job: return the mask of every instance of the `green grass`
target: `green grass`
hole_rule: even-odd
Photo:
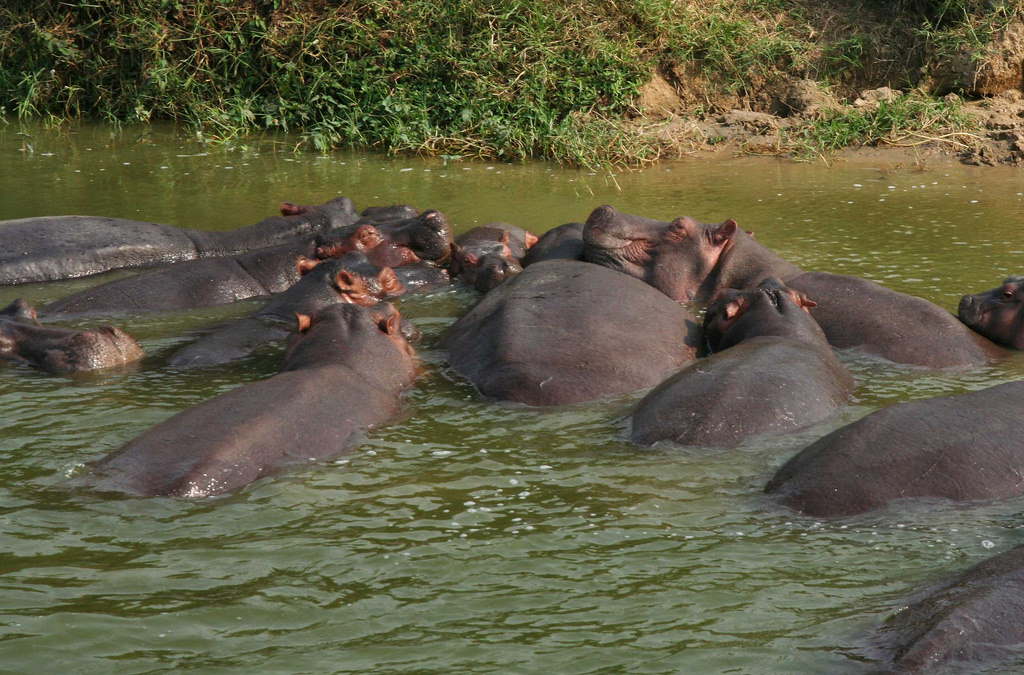
[[[766,83],[783,76],[814,77],[848,96],[862,86],[912,77],[928,49],[953,52],[969,44],[982,45],[1019,10],[1022,0],[869,0],[831,5],[780,0],[729,0],[725,2],[520,0],[251,0],[231,2],[216,0],[13,0],[0,6],[0,111],[23,117],[66,119],[85,116],[120,122],[174,119],[207,140],[224,141],[264,132],[298,132],[302,146],[322,150],[345,147],[510,160],[545,158],[580,165],[641,164],[657,158],[662,147],[650,137],[629,132],[639,92],[656,68],[668,73],[683,65],[700,75],[698,87],[708,109],[738,97],[756,102]],[[808,130],[825,147],[875,136],[887,122],[851,120],[832,120],[833,129]]]

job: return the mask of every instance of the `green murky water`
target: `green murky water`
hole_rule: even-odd
[[[640,449],[625,441],[623,418],[636,396],[550,411],[495,404],[446,373],[435,343],[444,328],[475,301],[469,290],[447,290],[397,303],[424,331],[425,373],[408,396],[408,414],[340,459],[258,482],[232,495],[202,500],[101,498],[75,485],[86,464],[175,412],[277,368],[279,353],[253,360],[238,369],[183,375],[148,367],[70,382],[13,365],[0,370],[0,663],[11,672],[269,672],[835,673],[871,670],[863,635],[911,591],[1024,541],[1023,501],[984,505],[912,504],[845,521],[823,523],[779,510],[759,490],[777,466],[819,435],[888,403],[979,388],[1024,376],[1024,358],[969,372],[923,373],[844,355],[859,384],[854,401],[824,425],[792,436],[755,439],[729,452]],[[763,242],[806,268],[857,274],[953,308],[962,293],[991,288],[1007,274],[1024,272],[1024,179],[1018,171],[932,163],[927,170],[791,164],[762,159],[673,163],[611,177],[544,164],[510,165],[352,155],[293,155],[289,138],[232,148],[205,148],[177,137],[169,128],[46,130],[12,123],[0,128],[0,219],[67,213],[109,215],[219,230],[247,225],[273,213],[280,200],[315,204],[342,193],[365,205],[403,203],[446,211],[459,230],[501,219],[538,231],[584,217],[603,202],[648,217],[735,218]],[[258,301],[197,312],[109,317],[156,354],[182,344],[211,321],[252,312]],[[0,289],[0,303],[22,296],[41,303],[97,282],[93,279]]]

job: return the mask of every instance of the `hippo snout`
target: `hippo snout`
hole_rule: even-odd
[[[976,296],[967,294],[963,296],[960,301],[958,308],[958,316],[964,323],[969,324],[975,323],[979,318],[980,310]]]

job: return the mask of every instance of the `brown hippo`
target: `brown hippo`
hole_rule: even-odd
[[[451,248],[451,261],[449,267],[452,277],[458,277],[479,291],[486,292],[522,271],[521,261],[530,247],[536,243],[537,237],[530,232],[507,223],[495,222],[474,228],[459,236]]]
[[[101,490],[114,490],[138,496],[201,497],[234,490],[289,465],[335,457],[355,442],[360,432],[389,420],[400,412],[400,393],[411,383],[415,376],[414,353],[399,331],[400,317],[394,307],[387,303],[370,307],[351,304],[334,304],[311,316],[299,315],[299,332],[287,352],[280,374],[238,387],[184,411],[160,423],[93,465],[94,484]]]
[[[297,238],[354,223],[357,219],[352,202],[346,197],[338,197],[320,205],[309,207],[301,214],[270,217],[251,226],[229,231],[206,231],[124,219],[87,216],[56,216],[29,218],[0,222],[0,285],[7,285],[81,277],[115,269],[149,266],[208,257],[228,256],[286,243]]]
[[[851,375],[836,358],[821,329],[806,311],[815,304],[775,279],[767,279],[755,289],[743,291],[727,290],[707,309],[703,328],[712,355],[693,363],[658,386],[638,403],[632,418],[632,439],[643,444],[665,441],[694,446],[733,446],[754,433],[794,431],[824,420],[848,399],[854,385]]]
[[[1000,287],[974,295],[964,295],[959,303],[958,314],[961,321],[973,330],[999,344],[1016,349],[1024,349],[1024,276],[1012,276],[1007,278]]]
[[[887,664],[895,673],[974,672],[1019,672],[1024,652],[1024,546],[1017,547],[988,559],[937,585],[890,616],[876,635],[876,641],[886,655]],[[1017,665],[995,671],[991,667]]]
[[[474,384],[486,396],[540,406],[567,404],[630,392],[659,383],[665,376],[693,360],[700,340],[700,327],[683,307],[639,281],[597,265],[575,261],[550,261],[533,265],[495,289],[446,332],[440,345],[448,352],[451,368]]]
[[[311,314],[333,304],[352,303],[364,306],[372,306],[384,299],[404,294],[405,290],[392,268],[375,268],[362,253],[350,253],[341,258],[325,261],[301,261],[298,266],[302,274],[300,281],[287,290],[277,295],[253,315],[219,326],[197,340],[174,352],[168,359],[167,365],[177,368],[195,368],[222,365],[248,356],[271,343],[286,339],[293,328],[296,314]]]
[[[133,338],[115,326],[105,325],[90,329],[80,330],[41,325],[36,319],[36,311],[20,298],[0,311],[0,359],[21,362],[44,371],[62,375],[69,375],[124,365],[141,359],[144,355],[143,350]]]
[[[926,497],[955,501],[994,500],[1022,495],[1024,487],[1024,379],[970,393],[897,404],[876,411],[819,439],[798,453],[777,471],[764,490],[797,512],[816,517],[842,517],[879,509],[898,499]]]
[[[667,222],[620,213],[610,206],[601,206],[590,215],[584,229],[585,258],[644,280],[679,302],[705,303],[727,288],[751,288],[770,275],[781,279],[788,287],[812,297],[818,305],[811,313],[835,348],[851,348],[898,363],[933,368],[965,367],[990,363],[1003,354],[1001,348],[967,328],[947,311],[928,301],[882,287],[865,279],[822,272],[805,272],[763,246],[731,220],[718,224],[705,224],[686,217]]]

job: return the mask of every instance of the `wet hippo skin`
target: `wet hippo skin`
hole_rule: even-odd
[[[400,394],[414,379],[413,352],[399,330],[400,316],[390,304],[367,307],[341,303],[299,320],[301,332],[286,354],[282,371],[273,377],[241,386],[186,410],[157,425],[93,465],[91,481],[95,488],[138,496],[200,497],[231,491],[287,466],[337,456],[356,440],[360,431],[386,422],[400,412]]]
[[[273,216],[250,226],[231,231],[213,232],[124,219],[87,216],[53,216],[0,221],[0,285],[6,285],[82,277],[115,269],[158,265],[207,257],[229,256],[285,243],[295,238],[350,224],[358,220],[351,199],[339,197],[297,215]]]
[[[977,294],[968,294],[963,296],[958,306],[958,316],[963,323],[978,333],[999,344],[1015,349],[1024,349],[1024,276],[1011,276],[1006,279],[1000,287]]]
[[[815,517],[843,517],[883,508],[894,500],[925,497],[955,501],[991,500],[1018,496],[1024,492],[1024,379],[965,394],[902,403],[880,409],[819,439],[800,452],[779,469],[764,490],[790,509]]]
[[[829,418],[848,398],[854,387],[853,379],[836,357],[820,328],[805,310],[810,301],[773,279],[763,281],[755,290],[724,292],[707,310],[703,328],[713,355],[696,361],[662,383],[640,401],[632,416],[632,439],[645,445],[663,441],[695,446],[731,446],[756,433],[794,431]]]
[[[530,266],[514,278],[492,290],[471,311],[450,327],[440,345],[448,352],[451,369],[474,384],[485,396],[539,406],[573,403],[629,392],[656,384],[668,374],[693,360],[700,340],[700,327],[684,308],[642,282],[598,265],[575,261],[549,261]]]

